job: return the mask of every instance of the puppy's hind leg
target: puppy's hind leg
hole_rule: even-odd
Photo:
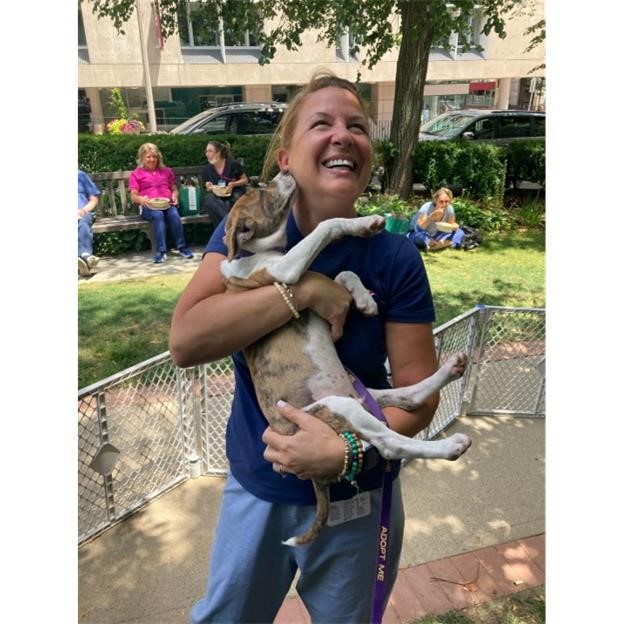
[[[327,408],[333,414],[348,420],[347,426],[376,447],[380,454],[387,459],[411,459],[416,458],[456,460],[468,449],[471,444],[470,438],[463,434],[457,433],[445,439],[426,441],[419,440],[402,435],[390,429],[374,416],[364,409],[359,401],[353,398],[340,396],[328,396],[306,407],[304,411],[314,414],[320,406]]]
[[[460,378],[464,374],[467,363],[467,356],[463,353],[457,353],[448,357],[444,364],[432,375],[418,383],[408,386],[382,390],[368,389],[380,407],[393,406],[408,410],[412,410],[422,405],[425,400],[432,394],[438,391],[449,383]]]

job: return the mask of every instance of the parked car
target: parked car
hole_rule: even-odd
[[[288,104],[275,102],[265,103],[250,103],[236,103],[208,109],[188,119],[171,130],[171,134],[207,134],[211,135],[226,134],[256,135],[273,134]]]
[[[532,138],[545,138],[546,113],[523,110],[486,110],[468,109],[444,113],[421,126],[419,140],[423,141],[434,140],[459,140],[482,141],[497,143],[507,143],[511,141]]]

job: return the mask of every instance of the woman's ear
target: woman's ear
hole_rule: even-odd
[[[289,169],[289,159],[288,152],[285,148],[280,148],[277,153],[277,161],[280,171],[284,173],[288,173]]]

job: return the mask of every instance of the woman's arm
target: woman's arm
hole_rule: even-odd
[[[149,197],[140,194],[139,190],[131,189],[131,201],[136,204],[141,206],[145,206],[149,207]]]
[[[272,285],[236,292],[226,292],[220,270],[224,255],[208,252],[179,299],[173,314],[169,339],[169,347],[173,359],[179,366],[186,367],[222,358],[251,344],[263,336],[286,323],[292,318],[292,314],[278,290]],[[330,323],[334,340],[341,336],[343,325],[351,303],[351,296],[343,287],[321,274],[307,272],[297,285],[291,286],[299,310],[310,308]]]
[[[403,387],[417,383],[430,376],[437,370],[437,365],[431,323],[416,324],[387,322],[386,327],[386,343],[393,383],[393,387]],[[383,409],[390,428],[404,435],[412,437],[427,426],[431,422],[439,401],[439,393],[435,393],[418,409],[410,412],[396,407],[390,407]]]
[[[78,209],[78,216],[79,218],[84,216],[88,213],[93,211],[97,207],[98,203],[98,196],[94,195],[89,195],[89,201],[82,208]]]

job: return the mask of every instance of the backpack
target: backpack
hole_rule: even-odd
[[[483,243],[483,237],[481,233],[476,229],[469,226],[461,226],[461,228],[465,234],[465,236],[460,247],[464,250],[469,250],[475,248]]]

